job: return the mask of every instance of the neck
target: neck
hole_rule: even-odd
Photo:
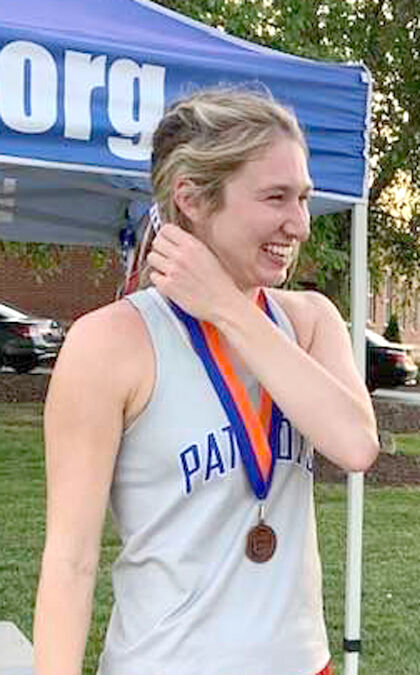
[[[261,291],[261,287],[251,287],[253,288],[246,289],[242,289],[243,294],[251,300],[256,303],[257,303],[260,291]]]

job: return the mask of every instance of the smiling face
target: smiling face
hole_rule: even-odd
[[[278,285],[286,280],[288,270],[294,259],[298,245],[309,237],[310,230],[309,223],[308,197],[312,187],[305,154],[299,142],[277,134],[271,145],[253,159],[246,161],[225,183],[222,209],[206,216],[205,205],[201,208],[192,223],[193,233],[212,250],[240,288],[246,292],[253,292],[257,287]]]

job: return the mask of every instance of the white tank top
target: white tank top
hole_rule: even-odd
[[[328,663],[329,655],[322,606],[321,577],[314,516],[312,448],[285,418],[282,425],[280,449],[265,509],[265,521],[276,531],[278,543],[272,560],[255,564],[244,555],[247,532],[258,522],[258,502],[249,485],[231,426],[184,328],[155,288],[128,295],[129,301],[138,308],[148,327],[156,356],[157,373],[153,394],[145,409],[124,434],[118,454],[111,493],[111,506],[122,542],[122,550],[113,567],[114,606],[97,675],[314,675]],[[281,329],[294,341],[294,330],[281,308],[271,299],[269,303]],[[258,385],[255,380],[249,384],[251,396],[258,397]]]

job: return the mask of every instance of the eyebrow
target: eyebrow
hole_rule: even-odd
[[[257,194],[263,194],[271,192],[287,192],[294,191],[294,186],[289,184],[273,184],[266,187],[261,188],[257,190]],[[314,190],[314,186],[312,182],[310,183],[306,183],[298,193],[308,193]]]

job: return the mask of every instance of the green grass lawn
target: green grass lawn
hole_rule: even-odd
[[[420,455],[420,433],[414,433],[406,434],[401,433],[395,434],[396,444],[396,450],[399,454],[414,455]]]
[[[365,494],[364,580],[363,603],[363,652],[360,675],[418,675],[420,671],[420,542],[419,529],[420,489],[367,487]],[[0,620],[13,620],[27,636],[31,635],[35,591],[44,534],[44,483],[42,445],[41,406],[34,404],[0,404]],[[331,646],[339,675],[343,672],[341,646],[343,634],[346,503],[345,486],[321,484],[316,486],[316,492],[321,552],[324,570],[324,587],[327,624]],[[110,567],[119,547],[109,519],[105,529],[93,620],[87,651],[85,675],[94,675],[111,603]],[[420,454],[420,433],[397,438],[397,446],[400,451]]]

